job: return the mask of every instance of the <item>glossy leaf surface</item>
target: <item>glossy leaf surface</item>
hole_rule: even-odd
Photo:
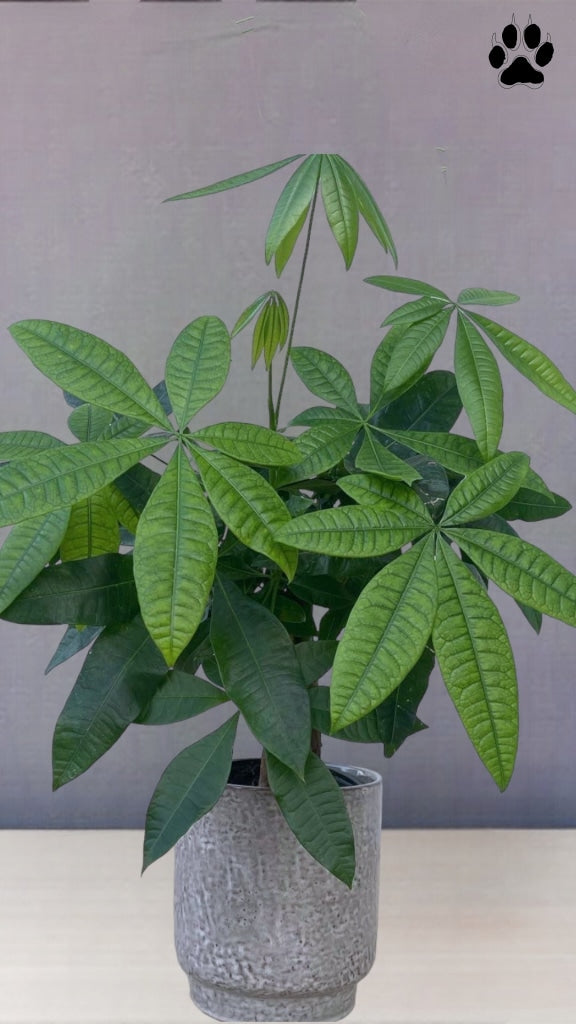
[[[496,306],[510,304],[519,301],[519,297],[516,294],[503,291],[490,290],[482,288],[469,288],[460,292],[456,301],[461,304],[484,305],[491,305]]]
[[[455,487],[447,501],[442,521],[443,525],[451,526],[469,522],[491,514],[504,506],[516,494],[524,479],[529,466],[529,457],[520,452],[511,452],[496,457],[471,473]]]
[[[302,158],[302,153],[294,156],[224,179],[205,187],[171,197],[163,202],[168,202],[205,196],[236,188],[269,175],[295,161]]]
[[[230,365],[230,338],[225,324],[216,316],[203,316],[193,321],[182,330],[174,342],[166,364],[166,384],[172,405],[179,426],[182,430],[192,417],[220,392],[227,378]]]
[[[451,310],[439,312],[408,327],[394,348],[386,373],[386,389],[391,390],[411,380],[415,374],[422,372],[427,368],[432,357],[443,342],[451,318]]]
[[[387,478],[403,481],[409,484],[419,479],[420,475],[412,466],[394,454],[367,428],[365,432],[364,440],[355,459],[355,464],[358,469],[374,474],[380,474]]]
[[[359,221],[357,205],[353,189],[347,176],[339,163],[329,154],[322,155],[320,183],[323,202],[329,225],[342,254],[347,270],[351,266],[357,246]]]
[[[403,546],[427,530],[427,524],[420,516],[410,512],[399,513],[375,504],[370,506],[350,505],[339,508],[329,508],[301,516],[281,528],[276,535],[281,542],[293,545],[304,550],[343,557],[366,557],[385,554]]]
[[[263,466],[288,466],[297,463],[300,458],[300,452],[295,445],[281,434],[262,426],[249,423],[235,422],[223,422],[204,427],[192,432],[191,437],[208,443],[218,450],[237,459]]]
[[[309,206],[317,186],[322,158],[320,155],[309,155],[291,177],[285,186],[275,206],[266,237],[265,250],[265,259],[268,264],[285,238],[292,232],[301,220],[303,213]]]
[[[337,154],[331,154],[334,163],[348,178],[359,212],[374,235],[386,252],[391,254],[396,266],[398,262],[396,248],[389,227],[371,193],[363,180],[349,163]]]
[[[473,324],[458,314],[455,350],[455,369],[458,389],[480,451],[485,459],[490,459],[498,449],[503,426],[503,391],[500,373],[497,363],[486,343]]]
[[[449,297],[442,291],[424,282],[418,280],[392,275],[381,275],[375,277],[365,278],[366,283],[394,292],[439,298],[450,301]]]

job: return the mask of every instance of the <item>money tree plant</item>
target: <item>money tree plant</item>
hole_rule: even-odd
[[[182,750],[166,767],[151,798],[146,819],[143,869],[163,854],[218,801],[228,780],[240,715],[262,748],[259,784],[270,787],[292,831],[312,856],[350,887],[354,874],[354,840],[338,781],[321,759],[321,735],[381,745],[387,758],[410,736],[426,728],[417,713],[436,659],[451,699],[476,751],[501,791],[513,772],[518,736],[518,695],[513,653],[502,618],[488,591],[492,583],[513,597],[536,632],[545,614],[576,625],[576,577],[543,551],[522,539],[510,522],[547,519],[566,513],[570,503],[550,490],[522,452],[500,450],[504,395],[495,351],[555,402],[576,413],[576,392],[544,352],[471,307],[513,304],[517,295],[472,286],[453,299],[434,285],[395,275],[369,277],[368,284],[412,297],[384,318],[385,335],[373,354],[369,383],[358,392],[348,371],[333,355],[316,347],[293,345],[315,214],[321,202],[347,270],[354,260],[361,217],[396,264],[396,250],[388,227],[366,184],[344,159],[334,154],[299,155],[173,198],[189,199],[243,186],[298,161],[273,210],[264,246],[279,278],[303,234],[299,277],[292,309],[275,288],[248,304],[231,330],[215,315],[201,315],[183,328],[168,354],[164,380],[152,389],[124,353],[82,329],[46,320],[23,320],[10,327],[11,336],[36,367],[65,392],[73,444],[34,429],[0,434],[0,525],[12,526],[0,554],[0,614],[11,622],[68,626],[47,671],[83,649],[88,652],[54,730],[53,783],[55,789],[84,773],[130,726],[179,723],[222,705],[223,723]],[[253,365],[263,358],[268,379],[267,426],[249,422],[218,422],[198,428],[193,419],[225,386],[230,370],[232,338],[251,327]],[[281,428],[281,400],[290,368],[322,404],[312,405]],[[454,372],[428,368],[455,320]],[[472,436],[452,432],[463,408]],[[331,671],[331,685],[319,683]]]

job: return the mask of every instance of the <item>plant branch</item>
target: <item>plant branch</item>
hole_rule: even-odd
[[[290,329],[281,379],[275,411],[275,419],[277,424],[279,420],[279,411],[284,388],[287,371],[294,334],[295,325],[299,306],[303,281],[310,244],[311,232],[317,196],[319,184],[319,178],[318,178],[312,200],[304,252],[292,319]]]

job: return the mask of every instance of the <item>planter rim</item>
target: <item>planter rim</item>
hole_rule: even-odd
[[[348,773],[357,780],[352,788],[356,790],[380,784],[382,781],[382,776],[377,772],[367,768],[345,764],[344,765],[325,762],[327,767],[335,769],[345,774]],[[263,793],[270,792],[266,788],[242,783],[232,783],[228,782],[225,789],[232,789],[251,790],[257,792]],[[250,761],[255,760],[252,758],[235,758],[232,763],[239,763],[243,761]]]

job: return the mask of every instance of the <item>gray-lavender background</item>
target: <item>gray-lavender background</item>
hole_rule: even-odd
[[[356,165],[379,201],[399,246],[399,273],[435,283],[452,295],[469,285],[519,292],[523,301],[494,315],[547,352],[573,381],[576,376],[575,338],[576,220],[576,6],[571,2],[522,2],[514,8],[520,26],[532,15],[552,37],[557,51],[540,90],[501,88],[487,58],[493,32],[500,32],[512,13],[502,2],[257,2],[253,0],[140,4],[133,0],[95,0],[79,4],[0,2],[0,228],[1,430],[36,427],[69,439],[61,393],[28,363],[4,327],[24,317],[52,318],[80,326],[125,349],[153,383],[161,377],[168,348],[181,328],[196,316],[213,312],[231,325],[247,303],[277,282],[262,256],[268,218],[288,171],[233,193],[162,207],[163,198],[298,152],[337,151]],[[429,730],[411,739],[391,762],[377,748],[325,743],[328,758],[377,768],[384,778],[383,826],[576,826],[576,633],[548,618],[538,639],[509,598],[498,595],[516,652],[521,698],[521,737],[516,773],[506,795],[500,795],[470,746],[438,674],[421,709]],[[220,718],[157,729],[133,726],[107,756],[77,781],[51,794],[51,732],[79,668],[79,658],[45,678],[43,671],[63,631],[60,627],[34,629],[0,622],[0,827],[141,827],[152,790],[170,758]],[[326,224],[317,219],[296,342],[328,349],[353,372],[361,396],[366,395],[371,354],[383,335],[378,326],[397,298],[361,283],[364,276],[395,271],[367,229],[362,231],[355,265],[347,275]],[[527,448],[550,486],[575,501],[575,420],[504,364],[502,368],[507,393],[503,449]],[[250,371],[248,334],[234,342],[233,381],[201,417],[201,422],[240,417],[266,424],[265,375]],[[576,570],[573,517],[520,527],[524,536]],[[302,384],[291,374],[284,418],[312,403]],[[298,262],[293,260],[279,285],[290,304],[294,295]],[[237,755],[250,757],[259,747],[245,729],[238,737]],[[432,365],[451,366],[447,348]]]

